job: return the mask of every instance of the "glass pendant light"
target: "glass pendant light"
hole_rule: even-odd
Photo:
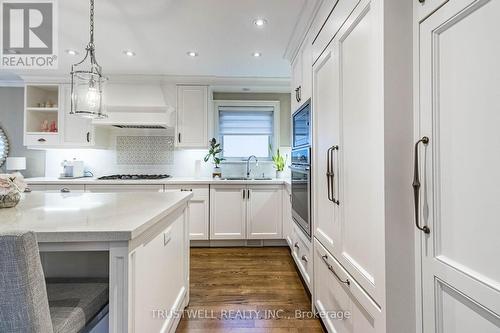
[[[94,33],[94,0],[90,0],[90,40],[86,48],[86,53],[84,58],[78,63],[72,65],[71,70],[71,109],[70,114],[73,114],[89,118],[105,118],[108,116],[104,113],[103,98],[103,86],[106,80],[102,73],[102,68],[97,62],[95,56]]]

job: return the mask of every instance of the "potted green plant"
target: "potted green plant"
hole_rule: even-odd
[[[279,147],[277,150],[275,155],[273,152],[272,147],[273,146],[269,145],[269,150],[271,154],[272,158],[273,164],[276,170],[276,178],[280,179],[283,178],[284,170],[287,160],[288,155],[284,157],[280,152]]]
[[[207,154],[204,159],[205,162],[208,162],[211,158],[214,165],[213,175],[212,173],[213,178],[221,178],[222,174],[221,172],[220,163],[225,159],[221,157],[220,156],[220,152],[221,154],[222,150],[220,146],[220,143],[217,143],[216,139],[212,138],[209,142],[209,150]]]

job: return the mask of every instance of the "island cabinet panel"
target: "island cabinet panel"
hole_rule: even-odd
[[[249,186],[247,192],[247,239],[278,239],[282,238],[282,186],[263,186]]]
[[[179,319],[175,312],[183,310],[187,303],[189,288],[188,283],[189,259],[188,212],[186,208],[173,214],[160,223],[159,228],[153,227],[151,231],[146,231],[139,244],[133,245],[134,249],[129,253],[129,285],[132,290],[129,301],[129,309],[132,315],[129,319],[129,332],[174,332]]]
[[[134,191],[143,192],[163,192],[163,185],[155,184],[145,184],[131,185],[127,184],[109,185],[96,185],[90,184],[92,185],[85,185],[85,191],[88,192],[98,193],[115,192],[136,192]]]
[[[185,191],[193,193],[193,198],[190,200],[189,207],[190,240],[209,240],[209,185],[166,185],[166,191]]]
[[[285,186],[283,197],[283,237],[291,248],[293,246],[292,239],[292,228],[293,224],[291,208],[291,188]]]
[[[245,239],[246,235],[246,195],[247,190],[245,185],[212,185],[210,189],[210,239]]]

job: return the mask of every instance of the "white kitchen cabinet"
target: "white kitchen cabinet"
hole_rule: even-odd
[[[132,317],[129,321],[129,329],[121,332],[131,331],[136,332],[172,332],[178,319],[172,315],[152,320],[152,311],[182,311],[189,301],[189,238],[187,224],[187,215],[185,211],[168,219],[169,223],[160,222],[163,229],[152,232],[138,240],[129,254],[128,270],[129,306],[129,313]]]
[[[210,190],[210,239],[246,239],[246,200],[247,190],[245,185],[211,185]]]
[[[210,185],[210,239],[282,239],[282,191],[281,186],[269,185]]]
[[[344,270],[337,260],[331,256],[327,250],[316,240],[314,244],[314,265],[315,269],[314,278],[314,305],[322,318],[326,327],[329,332],[342,333],[361,332],[359,333],[376,333],[381,319],[381,313],[379,308],[375,305],[371,299],[355,281],[355,279]]]
[[[293,258],[300,273],[307,287],[311,290],[311,286],[313,274],[312,249],[311,240],[307,238],[303,231],[299,228],[297,224],[293,223],[292,228],[292,233],[291,237],[292,245],[291,253]]]
[[[164,189],[163,185],[155,184],[136,184],[138,185],[130,184],[110,184],[96,185],[92,184],[90,185],[85,185],[85,191],[88,192],[98,193],[119,192],[162,192]]]
[[[292,240],[292,224],[294,223],[292,219],[291,204],[291,188],[285,185],[284,195],[283,200],[283,237],[287,242],[291,249],[293,245]]]
[[[71,111],[71,86],[65,84],[61,86],[61,91],[62,96],[61,100],[63,104],[59,112],[63,113],[62,120],[62,134],[61,145],[65,148],[79,148],[100,147],[104,147],[108,145],[108,133],[106,129],[102,127],[93,125],[91,119],[81,117],[70,113]]]
[[[291,103],[292,113],[297,110],[300,106],[310,98],[312,93],[312,46],[310,41],[307,37],[302,44],[295,58],[292,62],[292,76],[291,80],[292,82]]]
[[[190,240],[209,240],[209,185],[166,185],[166,191],[189,191],[193,193],[193,197],[190,201],[188,209],[189,209]]]
[[[59,146],[61,142],[61,125],[63,122],[63,113],[60,112],[61,106],[64,102],[63,95],[61,91],[63,85],[55,84],[25,84],[24,113],[24,145],[34,148],[39,148]]]
[[[208,86],[203,86],[179,85],[177,88],[177,129],[176,146],[184,148],[204,148],[208,146]]]
[[[267,185],[249,185],[247,191],[247,239],[282,239],[282,206],[282,186],[280,185],[275,186]]]
[[[377,63],[373,61],[379,52],[375,41],[377,37],[375,26],[376,14],[370,1],[362,1],[347,20],[331,43],[331,45],[319,59],[315,68],[315,94],[318,98],[315,102],[314,120],[315,172],[314,197],[315,235],[356,279],[371,296],[379,302],[383,299],[384,250],[383,246],[384,238],[383,228],[384,222],[384,155],[379,153],[384,140],[383,112],[376,100],[384,94],[377,84],[378,79]],[[330,177],[326,178],[327,168],[331,171]]]
[[[424,230],[417,229],[414,221],[413,228],[418,243],[417,275],[421,277],[421,304],[423,332],[500,332],[500,274],[498,237],[500,230],[498,211],[500,176],[498,172],[500,165],[500,133],[497,126],[500,121],[499,85],[500,81],[500,45],[498,41],[500,2],[496,0],[483,1],[455,0],[448,2],[419,24],[418,53],[418,83],[417,96],[418,104],[415,108],[415,148],[420,156],[419,175],[421,185],[418,203],[418,226]]]

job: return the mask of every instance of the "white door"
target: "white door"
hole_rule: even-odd
[[[422,240],[423,327],[425,332],[462,333],[471,332],[491,333],[500,331],[500,222],[499,214],[500,190],[500,36],[500,0],[485,1],[454,0],[447,3],[420,25],[420,106],[418,140],[424,136],[429,138],[429,144],[419,146],[421,166],[420,179],[422,186],[420,190],[420,225],[431,229],[428,234],[418,231]]]
[[[248,187],[247,198],[247,239],[282,239],[282,186],[272,186],[268,185],[260,186],[255,185]]]
[[[246,204],[247,190],[245,185],[211,185],[210,192],[210,239],[246,239]]]
[[[201,147],[205,148],[208,144],[208,86],[178,86],[177,91],[177,147]]]
[[[339,125],[339,105],[338,100],[339,90],[338,55],[333,54],[333,46],[325,50],[313,68],[313,115],[312,119],[313,127],[313,173],[312,177],[313,181],[313,218],[314,236],[333,254],[340,241],[339,223],[338,186],[338,149],[340,132]]]

